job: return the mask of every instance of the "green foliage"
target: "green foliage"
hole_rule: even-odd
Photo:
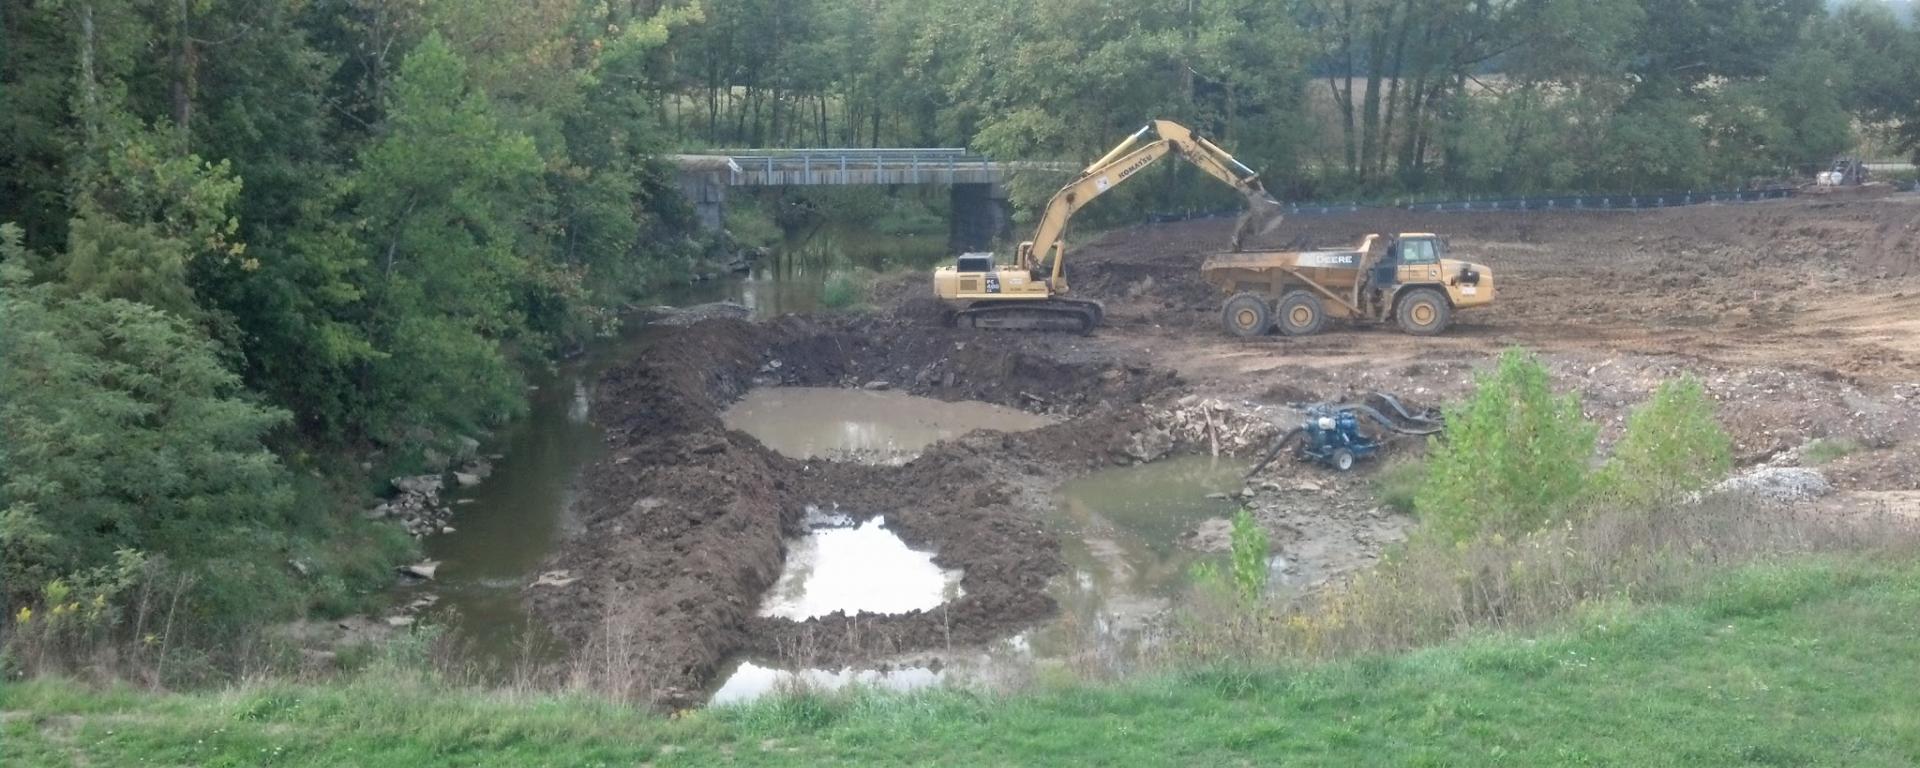
[[[113,562],[117,552],[136,549],[191,560],[231,557],[254,551],[283,521],[291,499],[285,471],[260,440],[286,419],[286,413],[247,401],[238,378],[221,366],[214,347],[178,318],[137,303],[86,295],[60,299],[51,285],[30,286],[18,266],[0,266],[7,271],[0,289],[0,360],[0,468],[0,573],[10,594]],[[7,249],[17,252],[17,230],[7,229]],[[284,581],[281,573],[258,573],[248,578]]]
[[[1810,442],[1801,450],[1801,457],[1805,462],[1815,465],[1826,464],[1862,449],[1862,444],[1850,438],[1820,438]]]
[[[1425,478],[1414,503],[1427,533],[1458,541],[1484,530],[1520,533],[1537,529],[1568,511],[1585,490],[1598,428],[1583,418],[1578,397],[1572,394],[1558,395],[1551,390],[1547,369],[1531,354],[1517,349],[1505,351],[1494,370],[1478,375],[1474,392],[1466,402],[1446,410],[1447,433],[1430,447]]]
[[[374,339],[385,354],[372,363],[375,434],[392,439],[418,428],[470,428],[495,422],[521,407],[519,378],[497,346],[503,341],[526,337],[526,312],[518,297],[530,292],[538,268],[521,254],[523,230],[517,225],[536,205],[541,161],[531,139],[500,126],[487,97],[468,86],[465,63],[435,34],[408,55],[394,84],[389,105],[390,131],[367,148],[351,184],[381,278],[371,289]]]
[[[1608,462],[1593,482],[1599,494],[1614,500],[1643,505],[1665,501],[1703,488],[1724,476],[1731,466],[1731,442],[1715,417],[1713,404],[1700,383],[1689,376],[1663,383],[1648,402],[1632,412],[1623,438],[1614,446]]]
[[[830,309],[849,309],[865,304],[870,278],[857,272],[841,271],[828,277],[822,289],[821,304]]]
[[[1255,520],[1249,510],[1242,508],[1232,517],[1230,535],[1230,571],[1235,593],[1244,604],[1251,605],[1257,602],[1264,592],[1268,577],[1268,557],[1270,553],[1268,536]]]
[[[1375,497],[1388,507],[1403,513],[1411,513],[1415,511],[1416,498],[1427,474],[1425,463],[1419,460],[1395,459],[1388,462],[1375,473],[1373,480]]]

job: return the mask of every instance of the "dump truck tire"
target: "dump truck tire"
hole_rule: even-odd
[[[1240,293],[1231,297],[1224,303],[1222,311],[1222,321],[1224,330],[1231,335],[1243,338],[1257,337],[1266,334],[1273,326],[1272,309],[1263,297],[1252,293]]]
[[[1316,334],[1322,331],[1326,322],[1326,313],[1322,302],[1319,297],[1308,291],[1296,290],[1285,294],[1279,302],[1275,323],[1280,333],[1289,336],[1303,336]]]
[[[1445,330],[1450,322],[1451,307],[1446,298],[1438,291],[1431,288],[1416,288],[1401,296],[1396,309],[1397,321],[1402,330],[1408,334],[1426,336],[1438,334]]]

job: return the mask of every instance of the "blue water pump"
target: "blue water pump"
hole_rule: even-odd
[[[1374,457],[1383,447],[1386,440],[1396,435],[1424,436],[1436,434],[1445,429],[1440,413],[1431,409],[1416,412],[1408,409],[1396,397],[1383,393],[1373,393],[1363,402],[1336,405],[1320,404],[1306,407],[1306,422],[1277,438],[1263,459],[1248,473],[1249,477],[1259,472],[1281,454],[1288,445],[1294,445],[1296,459],[1313,461],[1342,472],[1352,469],[1357,460]],[[1361,415],[1378,424],[1377,437],[1361,431],[1359,427]]]
[[[1361,433],[1358,428],[1358,418],[1352,408],[1316,409],[1309,412],[1306,424],[1302,427],[1303,439],[1299,449],[1301,457],[1314,460],[1340,471],[1349,471],[1357,460],[1372,457],[1380,448],[1380,443]]]

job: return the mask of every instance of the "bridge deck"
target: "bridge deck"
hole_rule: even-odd
[[[782,149],[716,150],[708,154],[674,156],[674,161],[685,171],[718,171],[724,167],[724,183],[729,186],[891,185],[900,184],[995,184],[1003,181],[1007,172],[1016,167],[1036,167],[1057,171],[1071,171],[1062,164],[998,162],[960,148],[912,148],[908,149]]]

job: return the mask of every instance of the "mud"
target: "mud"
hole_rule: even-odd
[[[1449,235],[1455,255],[1490,264],[1501,287],[1495,308],[1461,315],[1448,335],[1422,340],[1382,328],[1340,327],[1312,338],[1233,340],[1217,330],[1218,297],[1198,279],[1198,262],[1225,241],[1232,221],[1197,221],[1116,231],[1079,247],[1070,268],[1077,294],[1105,302],[1109,325],[1093,335],[964,334],[941,327],[942,308],[926,299],[923,275],[880,285],[876,312],[855,316],[793,316],[761,322],[711,318],[663,333],[595,388],[595,417],[607,430],[607,454],[587,472],[577,510],[582,526],[542,567],[568,570],[579,582],[526,593],[533,613],[576,650],[585,680],[664,707],[693,705],[750,657],[841,674],[861,660],[968,651],[1019,636],[1062,615],[1060,584],[1099,538],[1050,524],[1063,484],[1101,468],[1179,456],[1244,453],[1265,434],[1291,426],[1299,405],[1391,390],[1417,406],[1442,405],[1469,392],[1474,375],[1505,347],[1522,344],[1540,353],[1561,387],[1578,393],[1608,442],[1661,381],[1690,374],[1716,399],[1742,464],[1786,459],[1813,438],[1847,438],[1863,447],[1826,468],[1843,499],[1920,490],[1920,203],[1900,199],[1806,200],[1627,213],[1369,214],[1291,219],[1271,241],[1342,242],[1369,231],[1436,231]],[[898,467],[782,456],[720,416],[752,389],[774,387],[862,388],[877,380],[904,394],[1009,407],[1053,422],[1030,431],[942,435]],[[940,569],[961,573],[957,592],[937,605],[899,612],[829,613],[799,620],[759,614],[812,507],[835,510],[856,524],[884,517],[887,528]],[[1227,493],[1251,510],[1272,537],[1278,579],[1308,590],[1375,561],[1413,525],[1375,498],[1372,462],[1347,475],[1285,462]],[[1156,552],[1174,535],[1185,552],[1219,548],[1221,514],[1145,537]],[[1419,452],[1419,441],[1400,441],[1388,455]]]

